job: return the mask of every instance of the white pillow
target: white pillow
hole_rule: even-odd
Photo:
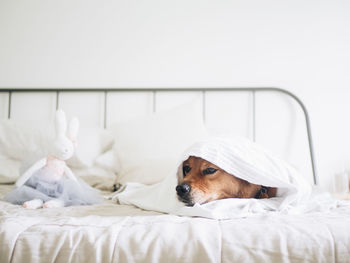
[[[113,149],[110,149],[101,155],[96,158],[94,162],[94,165],[103,169],[108,170],[114,173],[119,173],[120,171],[120,167],[119,160],[114,153]]]
[[[117,183],[136,182],[147,184],[151,184],[156,183],[165,178],[171,169],[173,169],[179,157],[184,150],[196,141],[207,136],[207,133],[203,121],[201,106],[198,100],[182,105],[171,110],[156,113],[149,116],[111,125],[115,140],[114,151],[117,159],[119,157],[120,169],[117,179]]]
[[[36,161],[41,158],[48,155],[54,136],[54,130],[53,123],[41,124],[43,123],[25,121],[3,120],[0,123],[0,155],[11,160],[15,160],[20,162],[20,169],[19,174],[23,173],[26,169]],[[82,128],[79,132],[77,140],[78,142],[78,147],[73,157],[67,161],[68,165],[77,168],[84,168],[91,167],[93,164],[95,159],[105,151],[112,146],[113,138],[108,131],[100,128]]]
[[[48,154],[48,146],[50,141],[49,134],[53,132],[49,124],[43,125],[42,123],[25,121],[1,120],[0,123],[0,154],[10,160],[15,160],[20,162],[20,173],[24,172],[24,170],[34,162]]]
[[[18,177],[19,177],[20,163],[19,161],[0,155],[0,184],[5,183],[11,183],[15,182]]]
[[[78,134],[77,142],[78,144],[74,156],[67,161],[68,165],[77,168],[85,168],[93,166],[95,159],[99,156],[105,151],[111,148],[113,143],[113,138],[110,133],[110,132],[100,128],[83,128]]]

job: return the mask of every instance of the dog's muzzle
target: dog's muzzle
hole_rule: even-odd
[[[189,184],[185,183],[184,183],[176,186],[176,191],[178,196],[180,200],[181,201],[186,203],[189,204],[191,203],[190,196],[191,186]]]

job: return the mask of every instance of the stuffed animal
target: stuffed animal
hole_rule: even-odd
[[[57,110],[56,114],[55,123],[56,137],[54,141],[47,157],[38,161],[32,166],[17,180],[15,189],[4,197],[5,200],[15,204],[23,205],[25,208],[36,209],[41,207],[46,208],[60,207],[74,205],[87,205],[101,202],[102,200],[97,191],[91,187],[82,180],[76,178],[70,169],[64,162],[73,156],[76,145],[76,138],[78,133],[79,125],[78,119],[74,118],[70,121],[67,133],[67,124],[65,115],[62,110]]]

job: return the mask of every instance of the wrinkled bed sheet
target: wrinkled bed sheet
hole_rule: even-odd
[[[305,215],[285,215],[274,213],[268,215],[226,220],[218,220],[167,215],[146,211],[128,205],[118,205],[107,200],[103,204],[94,206],[82,206],[51,209],[27,210],[19,206],[0,201],[0,262],[156,262],[301,262],[350,262],[350,206],[345,206],[326,213],[313,213]],[[0,185],[0,198],[13,188],[8,185]]]

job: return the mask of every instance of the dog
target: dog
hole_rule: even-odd
[[[188,206],[192,206],[196,203],[202,204],[219,199],[232,198],[256,198],[258,199],[275,197],[277,190],[276,188],[267,187],[250,183],[249,182],[236,177],[228,173],[219,167],[199,157],[190,156],[182,165],[182,170],[179,171],[178,185],[176,187],[177,196],[179,200],[183,202]]]

